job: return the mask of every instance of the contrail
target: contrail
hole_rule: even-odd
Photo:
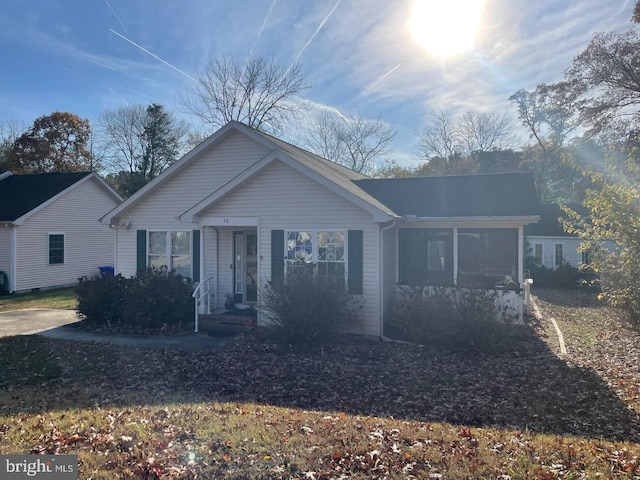
[[[332,9],[325,17],[315,31],[309,40],[305,44],[295,57],[295,61],[299,60],[299,59],[308,46],[309,46],[327,21],[338,7],[342,0],[338,0]]]
[[[256,38],[249,52],[249,58],[251,58],[254,50],[263,33],[269,19],[271,15],[277,0],[273,0],[260,28]],[[246,68],[246,63],[245,66]]]
[[[171,64],[134,42],[116,31],[110,28],[108,30],[139,49],[171,68],[178,72],[184,76],[197,83],[197,80],[193,77]]]
[[[401,64],[399,64],[393,68],[388,72],[375,81],[364,89],[361,94],[363,94],[385,79],[401,66]]]
[[[104,0],[106,4],[113,14],[117,20],[118,22],[127,34],[127,35],[131,35],[127,28],[124,24],[119,16],[115,11],[111,5],[108,0]]]

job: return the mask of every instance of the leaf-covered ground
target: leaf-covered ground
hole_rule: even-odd
[[[510,346],[491,353],[468,349],[462,351],[355,340],[311,348],[284,350],[264,336],[247,336],[219,351],[193,354],[166,350],[147,350],[26,337],[0,339],[0,453],[79,453],[81,478],[431,478],[454,479],[479,478],[637,478],[640,474],[640,432],[638,388],[638,336],[613,310],[596,306],[590,298],[540,291],[540,307],[545,315],[553,315],[562,327],[569,352],[566,359],[557,357],[555,335],[543,321],[536,334],[515,338]]]

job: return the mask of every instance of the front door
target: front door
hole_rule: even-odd
[[[257,232],[234,232],[234,301],[237,303],[253,303],[257,302],[257,292],[258,288],[257,277]]]

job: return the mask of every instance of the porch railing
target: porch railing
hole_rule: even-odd
[[[211,286],[214,276],[210,276],[199,283],[192,294],[194,301],[194,316],[195,314],[194,330],[197,334],[198,330],[198,324],[200,309],[200,307],[204,305],[203,300],[206,300],[206,313],[211,315]]]

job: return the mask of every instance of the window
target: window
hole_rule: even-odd
[[[147,265],[151,267],[166,267],[170,270],[174,270],[178,273],[186,277],[192,277],[191,231],[148,231],[148,260]]]
[[[563,244],[555,244],[555,265],[556,267],[560,266],[564,263],[563,252]]]
[[[48,262],[50,265],[59,264],[64,264],[64,233],[48,233]]]
[[[534,246],[534,256],[535,264],[538,265],[542,265],[543,263],[543,247],[541,243],[536,243]]]
[[[517,279],[518,233],[516,229],[459,229],[458,234],[458,268],[459,272],[458,279],[459,283],[469,282],[473,284],[480,284],[486,287],[490,287],[510,283]]]
[[[399,230],[399,283],[409,285],[438,285],[442,284],[449,285],[453,284],[453,229],[440,229],[406,228]]]
[[[345,278],[346,273],[345,232],[339,231],[288,231],[286,238],[286,254],[285,254],[287,269],[294,268],[313,268],[321,275]]]
[[[585,265],[589,265],[590,263],[590,259],[591,253],[589,249],[587,249],[582,251],[582,264]]]

